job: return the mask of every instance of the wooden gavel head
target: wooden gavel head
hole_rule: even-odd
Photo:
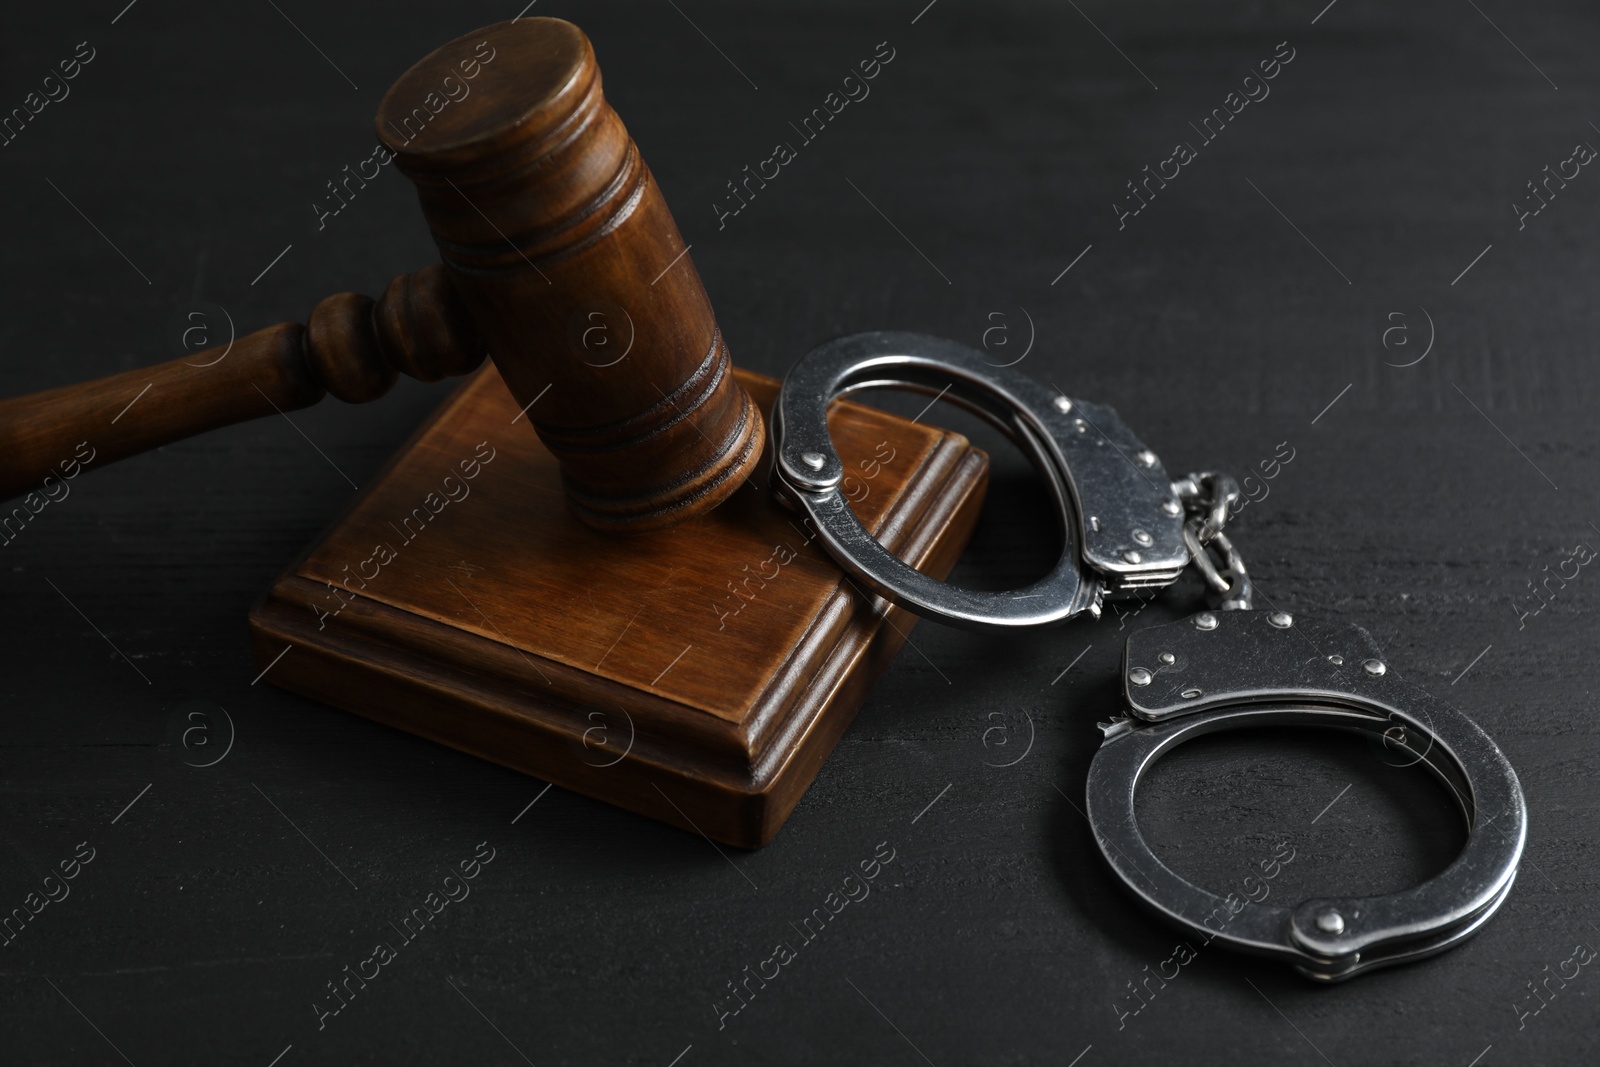
[[[579,28],[559,19],[531,18],[497,24],[447,43],[410,68],[385,94],[376,119],[377,132],[415,186],[451,285],[516,401],[560,465],[571,506],[592,527],[639,530],[668,525],[712,508],[735,490],[759,460],[764,429],[759,411],[731,373],[729,354],[693,262],[653,177],[616,113],[605,101],[592,46]]]

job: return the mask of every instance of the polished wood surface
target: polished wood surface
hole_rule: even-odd
[[[491,366],[450,399],[329,533],[281,577],[250,615],[257,664],[274,684],[731,844],[756,847],[776,833],[916,619],[861,592],[814,543],[802,519],[781,507],[758,475],[715,511],[665,530],[599,539],[564,507],[560,467],[534,436],[518,432],[519,407]],[[843,402],[830,413],[830,429],[850,472],[844,487],[862,520],[893,552],[943,577],[969,538],[983,499],[988,460],[961,436]],[[742,372],[739,379],[766,407],[776,395],[777,381]]]
[[[558,461],[574,506],[583,520],[597,527],[636,530],[664,526],[703,513],[733,493],[758,462],[762,433],[761,414],[732,376],[729,355],[693,261],[656,183],[617,114],[605,100],[593,49],[580,29],[563,20],[534,17],[490,26],[446,44],[409,69],[389,90],[377,111],[376,130],[412,182],[449,273],[514,398]]]
[[[1177,936],[1112,876],[1082,815],[1084,775],[1119,696],[1126,636],[1199,610],[1198,582],[1055,629],[992,636],[919,623],[775,841],[746,854],[556,787],[538,780],[276,688],[251,662],[243,611],[356,494],[276,415],[79,478],[0,554],[6,663],[4,911],[86,838],[100,857],[4,951],[0,1062],[127,1065],[45,977],[137,1065],[233,1064],[280,1067],[459,1064],[537,1067],[681,1067],[927,1067],[908,1039],[939,1066],[1216,1067],[1518,1066],[1591,1064],[1600,1030],[1600,969],[1553,982],[1578,941],[1599,950],[1600,572],[1588,567],[1523,628],[1513,608],[1600,526],[1600,173],[1588,168],[1522,229],[1508,205],[1594,133],[1600,23],[1594,0],[1474,1],[1561,88],[1557,91],[1464,0],[1393,3],[996,3],[894,5],[674,0],[755,83],[754,91],[671,5],[539,1],[529,12],[578,20],[599,51],[606,87],[667,195],[740,368],[781,377],[799,351],[838,334],[894,327],[950,337],[1011,363],[1038,334],[1018,372],[1115,407],[1171,467],[1256,476],[1234,538],[1263,594],[1282,610],[1369,627],[1396,671],[1474,717],[1507,752],[1530,799],[1526,869],[1497,918],[1459,949],[1332,988],[1213,944],[1169,981]],[[362,89],[357,93],[268,6],[175,0],[117,3],[16,6],[4,37],[14,105],[85,36],[100,56],[0,154],[0,275],[7,298],[0,397],[127,369],[120,357],[161,326],[210,246],[203,297],[228,303],[313,216],[305,202],[335,165],[365,154],[377,90],[435,44],[527,5],[277,3]],[[1271,885],[1269,903],[1416,886],[1452,862],[1464,822],[1434,775],[1336,730],[1212,734],[1165,756],[1139,785],[1140,831],[1173,870],[1212,890],[1237,893],[1286,836],[1299,855]],[[293,317],[338,288],[378,295],[390,275],[438,259],[407,185],[390,174],[260,281],[242,331]],[[967,430],[993,461],[983,517],[953,576],[987,590],[1027,584],[1058,559],[1048,493],[1006,439],[937,405],[921,421]],[[361,487],[454,387],[401,381],[382,402],[323,404],[290,417]],[[500,852],[473,889],[323,1030],[310,1007],[484,838]],[[1192,131],[1286,38],[1300,55],[1208,145]],[[808,945],[793,930],[886,838],[898,857]],[[800,155],[721,231],[710,200],[780,140]],[[1200,152],[1123,230],[1111,208],[1159,167],[1178,140]],[[796,126],[849,74],[868,90],[804,144]],[[735,1017],[732,995],[786,937],[801,953]],[[191,698],[213,701],[207,745],[189,752],[165,727]],[[153,279],[152,289],[42,180],[47,175]],[[899,55],[869,82],[856,67],[886,38]],[[1261,467],[1286,438],[1298,456],[1263,488]],[[844,180],[847,176],[952,280],[946,281]]]
[[[329,393],[354,404],[384,395],[401,372],[426,381],[475,369],[488,346],[526,417],[559,460],[573,510],[593,527],[632,531],[669,525],[708,511],[734,492],[758,462],[763,428],[760,412],[733,378],[729,354],[696,271],[665,202],[627,132],[604,98],[592,49],[580,29],[559,19],[534,18],[498,24],[445,45],[407,71],[386,94],[377,117],[378,132],[415,185],[445,264],[396,278],[379,302],[345,292],[319,302],[307,325],[281,323],[189,356],[89,382],[0,401],[0,499],[39,489],[51,480],[228,424],[308,406]]]
[[[362,403],[386,394],[400,372],[427,381],[466,373],[481,364],[484,353],[437,264],[416,273],[395,278],[379,302],[355,293],[334,294],[315,305],[307,326],[283,322],[189,356],[91,381],[0,401],[0,500],[25,493],[22,506],[28,506],[56,480],[215,428],[312,405],[328,392],[350,403]]]

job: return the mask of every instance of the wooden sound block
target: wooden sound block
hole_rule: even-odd
[[[915,617],[863,592],[821,551],[805,521],[778,504],[768,488],[769,458],[721,507],[671,528],[633,535],[599,534],[568,511],[557,463],[532,431],[491,364],[444,402],[330,531],[280,577],[249,613],[254,652],[268,682],[728,844],[756,848],[777,832],[914,624]],[[848,472],[844,488],[867,528],[901,558],[942,579],[967,543],[981,508],[989,460],[963,437],[855,404],[837,403],[828,416],[833,439]],[[754,401],[769,411],[779,382],[736,371]]]

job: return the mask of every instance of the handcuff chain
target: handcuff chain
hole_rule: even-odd
[[[1200,572],[1210,589],[1212,606],[1221,610],[1250,610],[1253,606],[1253,587],[1241,556],[1223,530],[1229,517],[1230,509],[1242,495],[1239,485],[1231,476],[1221,472],[1208,471],[1191,474],[1173,483],[1173,489],[1187,512],[1182,534],[1192,562]]]

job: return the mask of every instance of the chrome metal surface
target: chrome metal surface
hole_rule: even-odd
[[[1384,664],[1374,640],[1360,627],[1296,618],[1292,627],[1275,626],[1266,613],[1231,610],[1135,632],[1126,643],[1124,678],[1142,669],[1152,681],[1123,687],[1130,716],[1102,726],[1105,738],[1089,769],[1087,815],[1101,851],[1120,879],[1149,905],[1178,925],[1233,948],[1285,959],[1310,978],[1329,982],[1443,951],[1473,934],[1500,906],[1515,879],[1526,837],[1527,809],[1518,779],[1505,756],[1482,729],[1452,706],[1403,680],[1390,668],[1375,673],[1366,664]],[[1414,889],[1375,897],[1314,898],[1289,908],[1216,895],[1179,876],[1159,860],[1139,832],[1134,805],[1138,783],[1157,758],[1200,734],[1283,723],[1360,730],[1404,747],[1448,787],[1469,824],[1467,844],[1446,871]]]
[[[844,337],[813,350],[790,371],[773,411],[774,489],[813,522],[822,545],[860,585],[920,614],[966,628],[1000,630],[1059,623],[1100,607],[1102,597],[1164,587],[1192,561],[1210,589],[1212,608],[1187,620],[1136,632],[1127,641],[1122,673],[1127,716],[1108,724],[1089,773],[1087,814],[1101,851],[1121,880],[1165,917],[1212,941],[1290,961],[1306,976],[1329,982],[1442,951],[1471,935],[1496,911],[1515,879],[1526,835],[1526,807],[1515,772],[1487,734],[1455,708],[1398,678],[1364,629],[1253,608],[1254,590],[1243,559],[1223,529],[1242,494],[1227,474],[1201,471],[1170,482],[1157,456],[1140,442],[1112,409],[1053,391],[954,342],[917,334],[880,332]],[[1450,788],[1469,826],[1467,845],[1447,870],[1418,888],[1382,896],[1312,899],[1290,908],[1216,895],[1183,879],[1160,862],[1138,831],[1134,802],[1139,781],[1153,763],[1177,744],[1209,732],[1284,723],[1364,731],[1404,749]],[[996,426],[1031,459],[1052,497],[1062,530],[1061,555],[1048,575],[1026,588],[1002,593],[971,592],[931,579],[894,557],[863,527],[839,490],[845,471],[826,429],[830,402],[858,389],[899,387],[951,400]]]
[[[919,614],[970,629],[1005,629],[1061,623],[1099,604],[1101,597],[1164,587],[1174,581],[1190,559],[1175,491],[1158,458],[1133,434],[1112,408],[1060,394],[1016,371],[990,364],[979,352],[947,340],[912,333],[878,332],[847,336],[823,345],[804,356],[787,375],[771,420],[775,457],[774,488],[813,520],[822,544],[847,572],[876,593]],[[1026,454],[1042,476],[1062,522],[1062,553],[1049,575],[1025,588],[999,593],[966,591],[926,577],[888,553],[860,523],[838,488],[845,472],[827,432],[826,415],[830,402],[855,390],[882,387],[904,388],[951,401],[992,423]]]
[[[1211,589],[1213,606],[1223,610],[1247,610],[1253,607],[1254,590],[1241,557],[1223,530],[1233,506],[1241,497],[1240,489],[1232,477],[1218,472],[1193,473],[1174,483],[1173,488],[1188,514],[1183,533],[1186,548],[1193,562]]]

